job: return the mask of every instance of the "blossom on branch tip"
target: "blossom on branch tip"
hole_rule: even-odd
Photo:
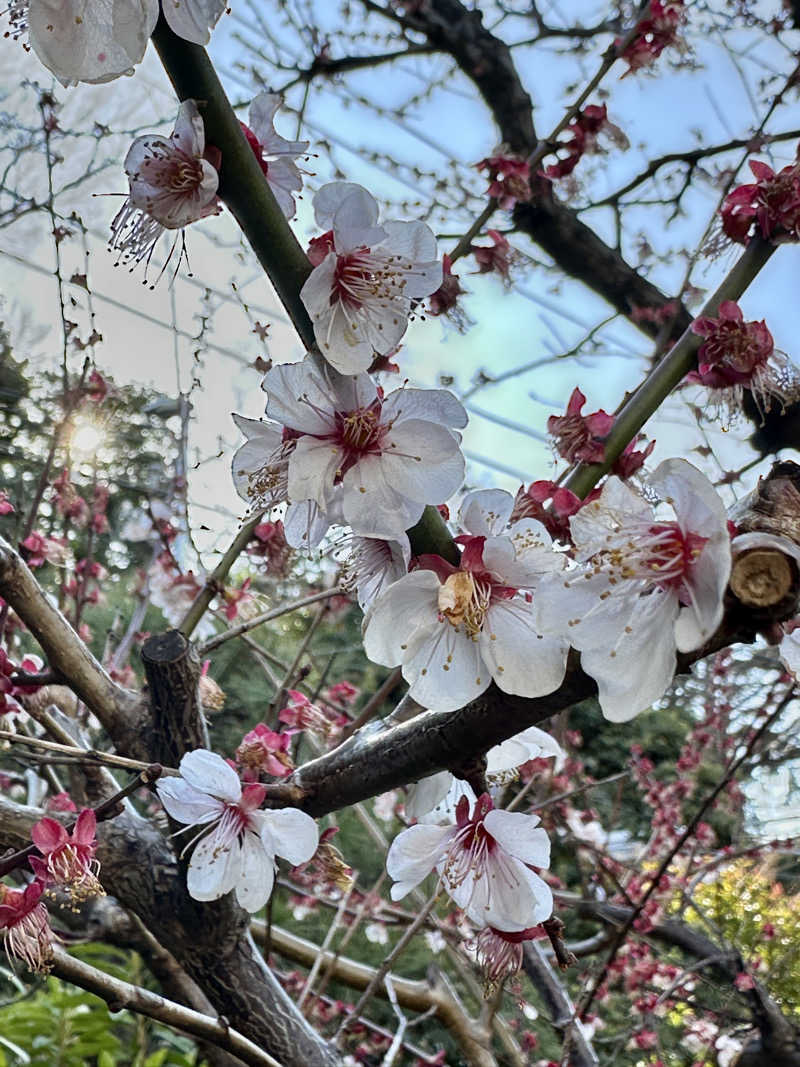
[[[516,254],[505,237],[496,230],[489,229],[486,233],[493,243],[489,246],[471,245],[469,251],[475,259],[478,266],[478,273],[497,272],[504,282],[509,282],[510,270]]]
[[[723,301],[720,305],[717,318],[701,317],[692,322],[691,331],[705,339],[698,350],[698,370],[687,374],[687,381],[715,390],[724,390],[730,416],[741,410],[743,388],[749,389],[760,414],[770,410],[773,399],[777,399],[782,407],[800,397],[800,376],[794,366],[783,353],[776,352],[772,336],[764,320],[745,322],[741,309],[734,301]]]
[[[683,0],[651,0],[643,18],[637,23],[635,35],[620,55],[627,62],[629,68],[626,73],[631,73],[653,64],[666,47],[680,44],[679,31],[686,18]],[[617,48],[621,45],[621,39],[617,39],[614,43]]]
[[[442,503],[460,486],[465,468],[457,429],[467,424],[466,412],[448,391],[400,388],[385,395],[365,373],[346,378],[332,369],[319,370],[308,360],[301,363],[276,366],[266,373],[261,387],[268,393],[267,414],[272,421],[260,424],[234,416],[250,438],[234,456],[233,473],[237,490],[260,508],[288,498],[292,506],[284,522],[288,543],[313,548],[333,521],[348,524],[356,535],[398,540],[419,520],[426,504]]]
[[[461,507],[461,525],[469,532],[458,539],[464,546],[458,568],[434,555],[418,557],[419,568],[392,584],[372,605],[364,620],[364,648],[369,659],[387,666],[401,665],[411,697],[426,707],[445,711],[459,708],[484,692],[493,679],[504,692],[532,698],[554,691],[563,680],[568,644],[561,636],[543,637],[534,626],[533,611],[537,586],[543,575],[562,570],[566,560],[552,550],[550,537],[540,522],[525,519],[505,530],[514,503],[510,494],[488,489],[467,495]]]
[[[248,118],[249,125],[240,125],[284,216],[289,220],[295,215],[296,207],[293,194],[302,190],[302,177],[295,160],[306,153],[309,147],[309,141],[288,141],[274,130],[274,117],[282,100],[278,94],[262,92],[251,103]]]
[[[243,787],[236,773],[222,757],[203,748],[184,754],[180,764],[180,777],[161,778],[156,787],[160,800],[171,817],[197,831],[183,852],[194,845],[187,873],[187,890],[194,899],[205,901],[215,900],[234,890],[239,904],[251,913],[259,910],[269,899],[274,883],[277,854],[295,866],[312,858],[318,843],[318,831],[314,819],[298,809],[288,808],[265,811],[257,810],[266,796],[266,787],[255,783]]]
[[[289,733],[276,733],[268,728],[264,723],[259,723],[250,731],[244,735],[235,753],[237,762],[249,772],[257,775],[261,772],[277,777],[287,777],[294,767],[289,748],[291,738]]]
[[[47,910],[41,898],[46,885],[36,878],[22,890],[0,883],[0,929],[3,935],[3,945],[11,963],[15,958],[22,961],[33,972],[46,974],[51,970],[53,959],[52,942],[53,936],[49,923]]]
[[[32,827],[31,838],[43,858],[31,857],[29,862],[37,877],[45,884],[50,883],[65,889],[75,903],[106,894],[98,880],[99,864],[95,857],[96,843],[96,817],[92,809],[84,809],[80,813],[71,834],[56,820],[47,817],[43,818]]]
[[[506,980],[518,974],[522,966],[524,942],[534,939],[538,931],[536,926],[516,932],[502,931],[486,925],[476,936],[475,941],[476,959],[483,972],[485,995],[488,996]]]
[[[10,35],[17,39],[27,33],[30,46],[38,58],[66,88],[79,82],[100,83],[112,80],[124,74],[132,74],[134,66],[142,60],[149,38],[155,27],[159,12],[159,0],[11,0],[8,13],[11,26]]]
[[[467,316],[459,306],[458,298],[467,292],[461,287],[459,276],[452,273],[452,263],[449,255],[444,254],[442,264],[443,273],[440,286],[429,296],[428,303],[429,313],[436,317],[443,315],[449,316],[455,322],[459,329],[464,329],[468,323]]]
[[[538,480],[531,483],[527,490],[522,485],[516,495],[510,521],[514,522],[524,518],[532,518],[542,523],[553,538],[568,543],[571,539],[569,519],[585,503],[599,495],[599,490],[593,490],[586,502],[570,490],[561,487],[551,480]],[[550,500],[550,508],[544,506]]]
[[[570,462],[602,463],[605,459],[605,449],[604,440],[613,425],[613,417],[602,410],[586,415],[581,415],[581,410],[587,399],[577,386],[571,394],[564,417],[552,415],[547,419],[547,430],[553,437],[556,450],[560,456]]]
[[[413,303],[435,292],[442,283],[442,267],[437,258],[436,239],[428,226],[421,222],[387,221],[378,226],[378,204],[368,191],[356,183],[336,182],[324,185],[314,196],[315,220],[327,232],[314,243],[313,261],[315,266],[301,290],[301,298],[313,322],[316,340],[325,359],[342,374],[355,374],[368,370],[376,353],[382,356],[396,347],[406,331]]]
[[[726,198],[721,209],[722,229],[730,239],[739,243],[747,244],[752,236],[757,235],[776,242],[800,240],[800,162],[792,163],[776,173],[765,163],[751,159],[748,163],[756,181],[736,188]]]
[[[434,868],[440,874],[445,891],[473,922],[505,932],[522,932],[539,924],[552,914],[553,900],[550,888],[531,868],[546,868],[550,861],[550,842],[536,816],[494,809],[491,798],[485,793],[475,803],[471,810],[466,796],[458,804],[455,825],[444,827],[420,824],[401,832],[392,843],[386,861],[387,872],[395,883],[391,889],[392,901],[400,900],[423,881]]]
[[[134,141],[126,156],[124,166],[129,182],[129,195],[111,223],[112,234],[109,247],[119,253],[118,262],[137,264],[143,260],[149,263],[155,244],[165,230],[181,230],[192,222],[222,212],[217,193],[219,178],[217,169],[221,159],[219,151],[211,146],[206,146],[203,120],[193,100],[185,100],[180,106],[174,130],[170,137],[153,134],[144,135]]]
[[[564,574],[544,580],[536,604],[536,621],[542,632],[564,635],[581,654],[581,666],[598,684],[600,706],[610,721],[627,721],[662,696],[672,682],[677,652],[689,652],[702,646],[714,633],[723,615],[723,598],[731,568],[730,542],[724,505],[708,479],[684,459],[675,459],[662,462],[649,480],[650,488],[672,507],[675,520],[665,520],[655,513],[652,506],[617,477],[610,477],[596,500],[583,506],[570,520],[577,566]]]

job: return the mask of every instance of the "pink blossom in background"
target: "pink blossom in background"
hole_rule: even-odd
[[[644,17],[638,22],[636,35],[626,47],[621,56],[628,64],[628,73],[651,66],[666,48],[680,44],[679,32],[686,18],[683,0],[651,0]],[[619,47],[622,39],[616,39],[615,46]]]
[[[459,276],[452,273],[452,265],[449,255],[444,254],[442,264],[443,274],[440,286],[428,297],[428,305],[429,313],[433,316],[449,315],[457,311],[459,297],[466,293],[460,284]]]
[[[237,762],[248,771],[257,774],[261,772],[277,777],[285,777],[290,774],[294,766],[289,750],[291,738],[289,733],[276,733],[268,728],[264,723],[259,723],[243,737],[235,753]]]
[[[472,245],[469,250],[478,265],[478,274],[493,272],[498,273],[504,282],[509,281],[510,271],[515,254],[507,239],[496,230],[489,229],[487,235],[493,243],[489,246]]]
[[[4,516],[15,512],[15,508],[10,501],[7,492],[4,490],[0,490],[0,516]]]

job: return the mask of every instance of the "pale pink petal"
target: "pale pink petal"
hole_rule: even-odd
[[[501,490],[488,489],[473,491],[465,496],[459,510],[459,523],[468,533],[478,536],[491,537],[502,534],[506,527],[514,504],[514,499],[511,494]]]
[[[377,599],[365,617],[363,638],[366,655],[373,662],[395,667],[403,660],[409,639],[418,626],[423,625],[429,634],[437,625],[439,579],[432,571],[417,570],[396,582]]]
[[[403,654],[402,673],[409,685],[409,695],[425,707],[445,711],[455,710],[475,699],[489,686],[492,678],[489,667],[482,658],[479,644],[464,633],[458,631],[447,621],[437,622],[432,634],[429,628],[420,627],[408,640],[407,650]]]
[[[511,812],[499,809],[492,809],[486,815],[484,821],[485,828],[495,841],[511,855],[523,863],[541,868],[550,867],[550,841],[546,831],[538,825],[539,821],[538,817],[518,812]]]
[[[468,421],[467,412],[450,390],[434,389],[429,390],[404,387],[390,393],[386,398],[382,409],[387,422],[401,422],[405,420],[423,420],[458,429],[466,426]]]
[[[298,809],[291,808],[262,811],[262,824],[261,837],[267,849],[284,858],[292,865],[296,866],[311,859],[317,849],[319,841],[319,832],[316,822],[312,817]]]
[[[536,727],[531,727],[487,751],[487,774],[494,774],[515,768],[532,759],[540,757],[554,757],[558,760],[562,760],[565,754],[556,740],[544,731]]]
[[[162,5],[165,18],[171,30],[183,39],[199,45],[206,45],[210,39],[210,31],[215,25],[227,7],[227,0],[164,0]]]
[[[446,796],[454,780],[453,775],[446,771],[425,778],[408,786],[407,795],[404,805],[406,817],[410,819],[418,819],[434,809]]]
[[[330,432],[334,426],[332,411],[334,390],[329,380],[306,360],[299,363],[285,364],[273,367],[264,375],[261,388],[267,393],[267,412],[270,417],[283,425],[306,434],[318,435]]]
[[[203,749],[198,749],[187,753],[182,757],[179,767],[182,778],[191,786],[229,803],[238,804],[242,794],[241,783],[236,773],[224,759],[216,753]]]
[[[235,886],[237,902],[248,912],[253,913],[261,909],[268,901],[274,885],[275,868],[272,856],[268,854],[259,836],[247,831],[242,838],[240,867]]]
[[[202,901],[216,900],[232,890],[237,884],[241,875],[242,853],[241,845],[225,827],[218,825],[197,843],[191,857],[187,873],[187,890],[194,899]]]
[[[419,824],[400,833],[393,841],[386,859],[387,872],[394,882],[391,891],[392,900],[399,900],[423,881],[445,854],[455,831],[454,827],[441,827]]]
[[[224,804],[218,799],[201,790],[196,789],[179,777],[161,778],[156,785],[156,791],[165,809],[171,817],[179,822],[191,825],[211,822],[219,818],[224,810]]]
[[[489,607],[479,638],[481,654],[499,688],[508,693],[528,697],[537,697],[555,691],[564,679],[569,642],[561,636],[543,636],[537,632],[534,622],[534,609],[532,604],[520,599],[494,601]]]

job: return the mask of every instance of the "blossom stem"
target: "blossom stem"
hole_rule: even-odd
[[[310,595],[293,602],[285,604],[258,615],[226,630],[207,641],[198,648],[199,655],[203,656],[214,650],[231,639],[238,637],[267,622],[271,621],[288,613],[308,606],[319,601],[336,596],[346,595],[345,591],[338,587],[334,587]]]
[[[605,460],[601,463],[581,463],[576,466],[562,484],[583,499],[613,464],[655,411],[696,365],[696,353],[704,339],[687,328],[672,348],[653,369],[630,397],[623,403],[605,440]],[[703,307],[700,316],[716,317],[721,302],[728,300],[738,300],[775,251],[776,246],[760,238],[754,238],[724,280]]]

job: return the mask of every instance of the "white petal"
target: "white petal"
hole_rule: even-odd
[[[205,149],[205,137],[204,124],[195,100],[187,99],[180,104],[171,140],[174,145],[178,147],[188,156],[201,157]]]
[[[422,420],[411,420],[394,424],[385,440],[380,458],[384,477],[399,493],[417,502],[435,504],[443,503],[460,487],[464,473],[464,462],[457,437],[447,428]]]
[[[675,624],[676,645],[679,651],[686,652],[699,648],[711,637],[721,622],[724,610],[723,598],[730,578],[731,564],[730,540],[726,531],[724,537],[709,539],[691,569],[688,579],[684,584],[685,591],[691,598],[691,603],[682,607]]]
[[[423,881],[445,854],[455,830],[454,826],[441,827],[419,824],[401,832],[393,841],[386,858],[386,868],[389,875],[396,884],[392,886],[391,895],[393,900],[399,900]]]
[[[787,670],[797,678],[800,671],[800,628],[784,636],[779,646],[779,654],[782,661]]]
[[[464,497],[459,512],[459,523],[465,530],[473,535],[491,537],[501,534],[505,529],[514,504],[514,499],[511,494],[501,490],[489,489],[471,492]]]
[[[296,447],[289,460],[288,473],[288,496],[292,502],[312,500],[325,510],[334,490],[334,481],[344,457],[340,447],[328,440],[320,440],[306,435],[298,440]]]
[[[218,819],[224,810],[224,804],[217,798],[195,788],[181,778],[161,778],[156,784],[156,791],[165,809],[172,818],[180,822],[191,825],[206,823]]]
[[[484,868],[467,876],[459,886],[447,886],[452,899],[476,922],[509,932],[522,930],[538,924],[552,913],[552,895],[544,882],[525,866],[501,849],[496,849],[490,855]]]
[[[365,618],[363,639],[365,653],[372,662],[394,667],[402,662],[406,652],[409,639],[421,624],[430,629],[437,625],[439,579],[432,571],[418,570],[397,581],[376,600]]]
[[[727,530],[727,514],[721,498],[709,480],[695,467],[684,459],[670,459],[662,462],[649,479],[650,484],[662,498],[672,505],[682,529],[708,536],[719,533],[721,529]]]
[[[262,389],[268,394],[267,411],[270,418],[283,425],[306,434],[322,435],[331,432],[334,427],[333,416],[332,388],[330,382],[316,369],[311,361],[306,359],[302,362],[275,366],[266,373],[262,381]]]
[[[494,601],[489,607],[479,639],[481,654],[499,688],[508,693],[526,697],[538,697],[555,691],[564,679],[569,643],[563,636],[543,636],[538,633],[535,626],[533,605],[521,599]]]
[[[313,200],[315,219],[318,226],[325,230],[332,229],[336,212],[346,198],[352,195],[365,193],[372,203],[365,201],[365,213],[369,215],[373,221],[377,221],[379,211],[377,203],[363,187],[355,183],[345,182],[333,182],[323,185],[315,194]]]
[[[409,683],[409,695],[425,707],[445,711],[456,710],[479,696],[489,686],[492,676],[489,668],[482,658],[479,643],[463,633],[458,631],[447,621],[436,621],[433,631],[428,627],[421,627],[409,638],[402,665],[403,676]]]
[[[319,841],[319,832],[315,819],[298,809],[284,807],[284,809],[270,810],[262,812],[262,840],[267,848],[288,861],[293,867],[311,859],[317,849]]]
[[[608,547],[606,537],[634,522],[652,517],[653,511],[651,505],[619,478],[612,476],[604,484],[600,497],[590,503],[583,505],[577,513],[570,518],[570,527],[573,539],[578,549],[577,559],[584,559]]]
[[[210,39],[210,32],[226,9],[227,0],[163,0],[163,10],[165,18],[171,30],[183,39],[199,45],[206,45]]]
[[[541,868],[550,867],[550,841],[546,831],[538,825],[540,818],[522,813],[494,809],[485,815],[484,824],[489,834],[511,855],[523,863]]]
[[[199,841],[193,851],[187,873],[187,888],[192,898],[203,901],[217,900],[235,887],[241,872],[242,851],[238,840],[223,829],[217,827]]]
[[[672,682],[675,669],[675,651],[674,622],[678,609],[677,597],[667,591],[656,591],[636,602],[634,613],[629,616],[628,630],[614,628],[618,635],[613,644],[593,647],[581,653],[581,666],[598,684],[600,706],[605,717],[614,723],[627,721],[647,708],[664,694]]]
[[[383,422],[398,422],[410,419],[434,422],[447,427],[462,428],[467,425],[468,417],[465,409],[449,390],[402,388],[393,391],[386,397],[382,409]]]
[[[290,504],[287,509],[284,521],[284,532],[287,542],[291,547],[308,550],[317,546],[327,531],[330,525],[328,513],[320,508],[314,501],[307,500]]]
[[[182,778],[197,790],[207,793],[229,803],[239,803],[242,794],[241,783],[236,773],[224,759],[215,753],[201,748],[187,753],[182,757],[179,767]]]
[[[446,796],[454,779],[451,773],[444,771],[424,778],[408,786],[407,796],[404,805],[407,819],[419,819],[437,806]]]
[[[337,254],[346,253],[362,247],[370,247],[380,244],[385,238],[386,234],[384,229],[376,224],[379,212],[377,203],[370,193],[359,185],[347,183],[332,183],[335,187],[332,195],[326,192],[328,186],[324,186],[314,198],[315,216],[319,206],[319,218],[329,215],[328,205],[341,193],[341,185],[350,184],[346,194],[340,197],[339,202],[333,213],[332,226],[334,233],[334,241]]]
[[[274,863],[271,855],[267,853],[259,836],[251,832],[245,832],[242,839],[240,867],[235,887],[237,901],[247,912],[254,913],[264,906],[270,897],[274,883]]]
[[[487,773],[491,774],[509,770],[538,757],[554,757],[558,760],[564,757],[564,752],[556,740],[544,731],[534,726],[527,729],[487,751]]]
[[[426,264],[435,260],[439,270],[438,280],[435,275],[429,279],[434,288],[422,292],[410,291],[415,286],[411,278],[407,283],[407,294],[416,298],[428,295],[441,285],[442,275],[441,263],[437,261],[437,246],[436,239],[431,229],[424,223],[417,221],[406,222],[398,221],[387,221],[382,225],[387,234],[385,245],[393,254],[401,256],[413,265]]]

